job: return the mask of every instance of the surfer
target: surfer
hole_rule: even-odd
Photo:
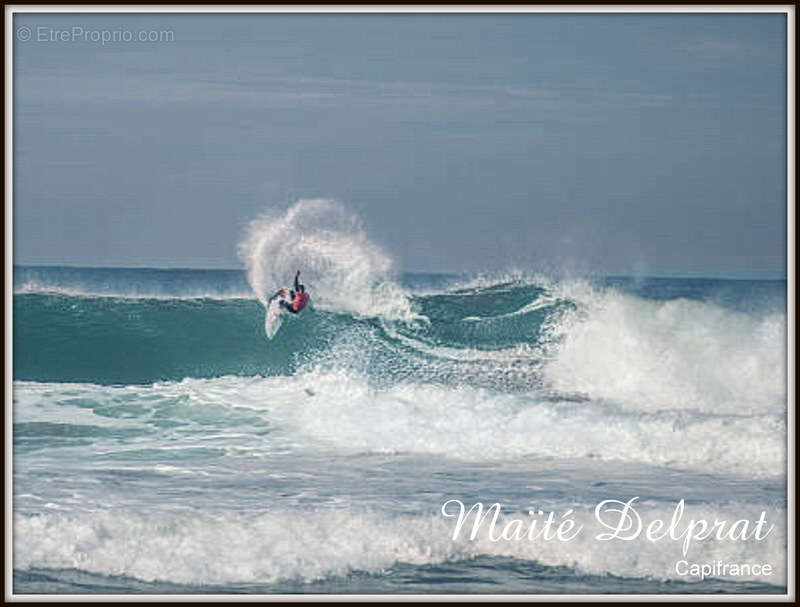
[[[305,290],[305,286],[299,282],[300,269],[298,270],[294,279],[294,290],[290,290],[288,300],[284,299],[280,300],[279,305],[284,309],[294,314],[299,313],[307,304],[310,298]],[[286,289],[281,287],[269,300],[270,302],[281,294],[285,294]]]

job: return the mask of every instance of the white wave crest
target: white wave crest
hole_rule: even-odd
[[[35,281],[28,281],[13,288],[13,295],[28,295],[32,294],[65,296],[69,297],[93,299],[176,301],[210,300],[229,301],[254,300],[252,292],[232,290],[226,293],[205,288],[184,289],[182,293],[168,293],[146,288],[138,288],[134,285],[123,288],[104,290],[91,287],[54,285]]]
[[[88,514],[56,513],[14,516],[14,568],[23,570],[33,568],[74,569],[107,575],[124,575],[147,581],[200,584],[245,583],[269,583],[284,579],[313,580],[357,571],[380,572],[397,563],[420,565],[463,560],[481,555],[514,557],[553,566],[566,566],[587,574],[693,580],[676,574],[675,563],[684,557],[680,540],[647,541],[643,533],[633,540],[598,541],[597,531],[608,531],[594,521],[593,507],[560,504],[552,508],[557,514],[574,507],[574,519],[584,530],[570,541],[515,539],[496,540],[490,537],[488,522],[480,528],[474,540],[470,539],[471,521],[454,541],[454,520],[437,515],[395,515],[375,510],[340,508],[273,510],[254,515],[230,512],[217,514],[186,511],[141,513],[119,509]],[[687,513],[695,519],[734,521],[744,519],[755,521],[763,510],[774,529],[764,540],[737,541],[712,539],[700,540],[689,548],[688,561],[771,563],[773,574],[730,578],[784,584],[786,580],[785,555],[786,545],[785,510],[769,506],[733,503],[725,505],[687,505]],[[640,505],[637,510],[645,521],[660,519],[669,524],[675,505],[655,502]],[[503,513],[494,535],[495,539],[508,520],[527,518],[521,514]]]
[[[786,409],[786,320],[782,314],[747,314],[727,309],[713,303],[681,299],[654,301],[609,289],[595,289],[584,283],[561,284],[556,290],[558,295],[576,302],[579,309],[562,314],[549,328],[554,341],[553,358],[545,367],[545,375],[554,389],[583,393],[593,399],[608,400],[636,410],[694,410],[708,413],[755,414],[762,413],[783,414]]]

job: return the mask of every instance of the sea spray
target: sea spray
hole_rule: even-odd
[[[408,296],[395,280],[394,260],[367,236],[361,220],[338,202],[327,199],[301,199],[284,211],[268,211],[250,223],[246,237],[239,245],[239,255],[246,267],[249,283],[262,304],[280,287],[287,284],[298,268],[302,271],[301,279],[310,291],[313,305],[323,309],[369,317],[382,317],[392,319],[409,319],[413,317]]]

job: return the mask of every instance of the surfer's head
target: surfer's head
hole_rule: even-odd
[[[303,284],[298,284],[298,291],[302,293],[305,292],[305,288]]]

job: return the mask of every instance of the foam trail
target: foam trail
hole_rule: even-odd
[[[297,269],[302,270],[301,279],[310,291],[314,305],[325,309],[370,317],[375,316],[409,320],[412,316],[409,300],[403,290],[394,280],[394,263],[390,256],[368,238],[358,217],[348,211],[340,203],[327,199],[302,199],[282,213],[272,211],[251,222],[246,239],[239,245],[239,254],[246,267],[250,285],[260,301],[264,302],[281,286],[290,282]]]
[[[511,318],[524,315],[530,312],[549,307],[559,302],[558,298],[545,296],[534,301],[524,306],[517,310],[508,313],[485,317],[477,316],[469,316],[462,319],[463,322],[479,322],[489,320],[495,321],[500,319]]]

